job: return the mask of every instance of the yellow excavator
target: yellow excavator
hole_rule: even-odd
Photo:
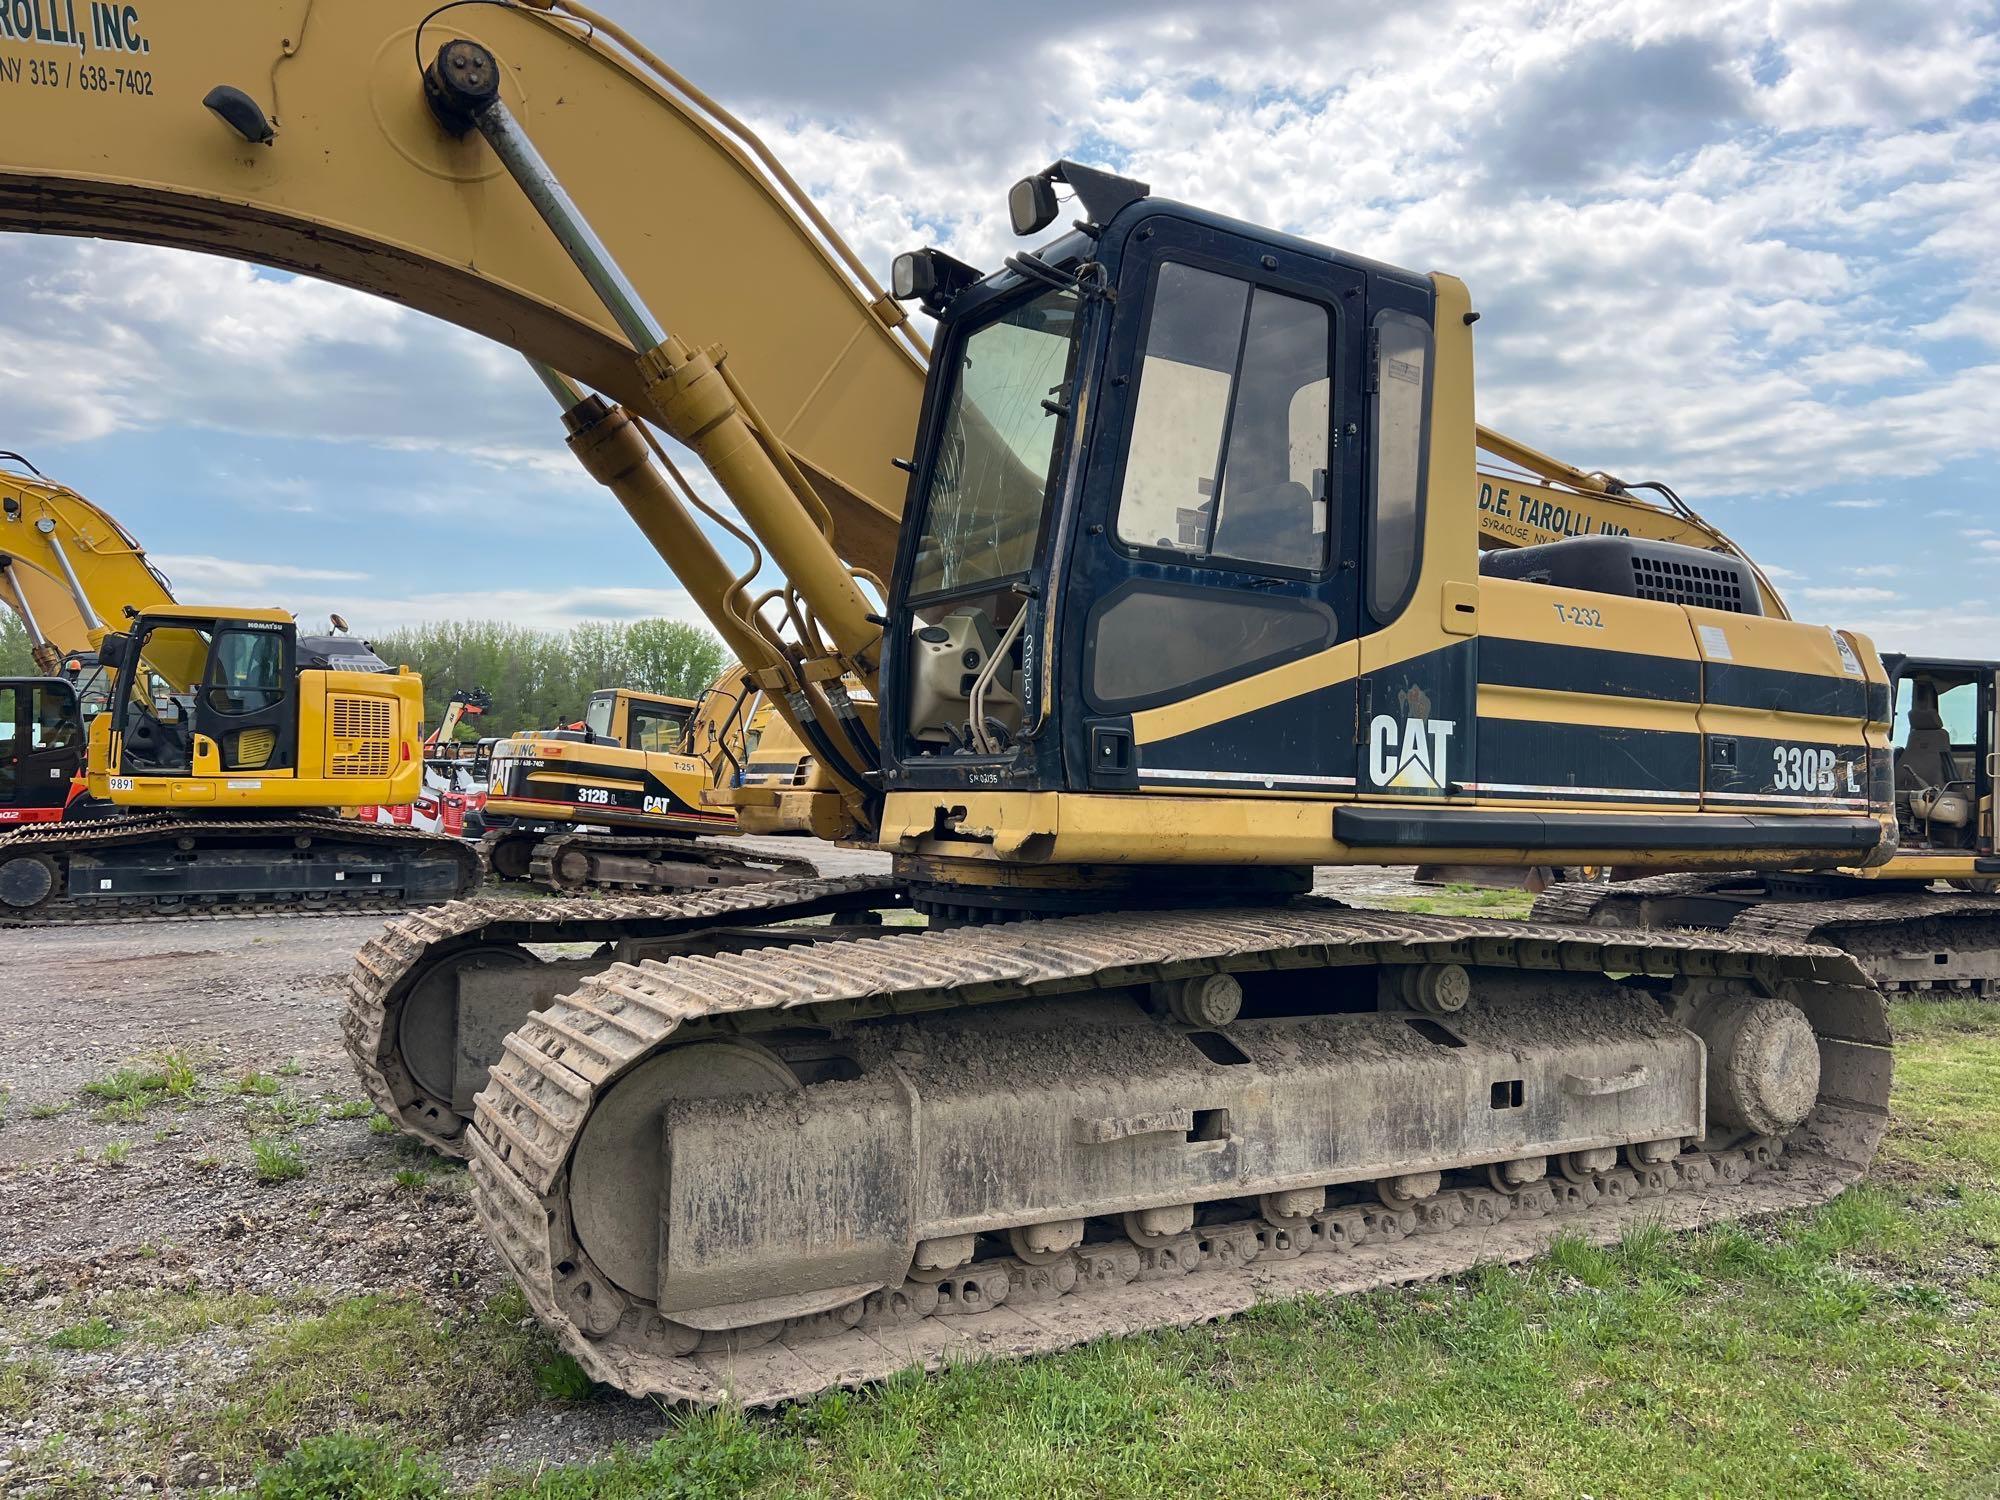
[[[511,344],[591,390],[563,409],[573,451],[618,497],[827,775],[825,826],[893,856],[893,874],[587,902],[463,903],[391,925],[350,976],[347,1040],[372,1094],[405,1126],[469,1153],[478,1213],[537,1314],[594,1378],[666,1398],[759,1404],[964,1358],[1031,1355],[1118,1331],[1217,1318],[1267,1299],[1442,1275],[1663,1217],[1678,1226],[1827,1199],[1864,1170],[1884,1126],[1892,1057],[1881,995],[1848,955],[1783,940],[1365,912],[1309,895],[1314,865],[1474,859],[1776,870],[1869,866],[1894,852],[1888,678],[1865,636],[1717,607],[1664,546],[1631,539],[1623,575],[1567,542],[1534,578],[1481,575],[1469,289],[1152,195],[1144,184],[1066,160],[1032,172],[1007,194],[1019,246],[988,270],[928,248],[898,258],[887,296],[752,134],[614,21],[572,1],[430,10],[409,0],[303,7],[152,1],[143,22],[142,93],[13,90],[0,95],[0,229],[123,237],[241,256],[377,292]],[[730,499],[756,554],[748,577],[708,540],[699,499],[656,460],[648,423],[692,448]],[[911,333],[905,300],[937,318],[934,354]],[[15,36],[0,57],[51,50]]]
[[[342,819],[335,810],[347,804],[412,800],[421,782],[419,678],[389,669],[363,642],[344,635],[304,636],[283,610],[181,605],[137,542],[108,514],[74,491],[40,477],[0,471],[0,591],[28,630],[43,677],[0,682],[0,926],[290,910],[365,911],[445,901],[472,891],[479,875],[475,852],[457,841]]]
[[[1990,997],[2000,992],[2000,852],[1996,850],[1993,796],[2000,661],[1893,654],[1883,658],[1893,702],[1890,772],[1899,838],[1893,858],[1861,868],[1650,875],[1613,867],[1614,884],[1565,883],[1540,894],[1537,918],[1612,926],[1698,927],[1830,944],[1848,951],[1884,990],[1913,993],[1944,991]],[[1742,549],[1663,484],[1629,485],[1601,471],[1584,471],[1482,426],[1479,447],[1495,460],[1478,477],[1482,549],[1509,576],[1533,575],[1544,546],[1574,537],[1637,537],[1673,542],[1734,559],[1749,569],[1754,585],[1726,607],[1781,620],[1791,617],[1778,590]]]
[[[818,874],[811,861],[740,849],[704,836],[737,832],[738,817],[727,807],[705,804],[708,792],[735,782],[744,772],[745,746],[758,695],[741,666],[731,666],[695,700],[620,688],[593,692],[580,727],[514,736],[495,746],[486,816],[510,821],[486,833],[481,849],[492,875],[568,893],[584,889],[669,890],[732,886]]]

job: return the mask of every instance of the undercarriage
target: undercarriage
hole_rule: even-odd
[[[563,894],[587,890],[634,891],[677,891],[745,885],[776,879],[816,876],[817,868],[810,860],[730,847],[726,841],[632,831],[596,833],[545,827],[514,827],[489,832],[481,842],[481,858],[489,874],[498,880],[526,882]]]
[[[287,914],[353,915],[447,902],[468,895],[480,885],[481,869],[474,849],[454,838],[323,815],[196,818],[170,813],[136,813],[79,822],[30,825],[0,833],[0,926]]]
[[[1746,873],[1733,875],[1666,875],[1610,884],[1556,885],[1538,898],[1532,913],[1537,920],[1629,929],[1696,927],[1751,939],[1771,938],[1828,945],[1849,953],[1880,989],[1891,994],[1955,993],[1978,998],[2000,997],[2000,896],[1976,891],[1937,891],[1924,884]]]
[[[676,897],[451,907],[399,921],[363,954],[351,986],[348,1037],[377,1103],[441,1148],[471,1153],[479,1210],[539,1313],[591,1375],[630,1391],[692,1401],[774,1401],[962,1357],[1031,1354],[1108,1334],[1215,1318],[1272,1297],[1391,1284],[1534,1254],[1557,1231],[1606,1240],[1649,1217],[1677,1226],[1824,1200],[1862,1172],[1884,1122],[1891,1062],[1881,1001],[1853,960],[1821,947],[1693,933],[1640,935],[1359,911],[1319,899],[1233,910],[1096,913],[987,926],[890,928],[908,895],[894,880],[798,881]],[[596,941],[591,958],[537,955],[537,943]]]

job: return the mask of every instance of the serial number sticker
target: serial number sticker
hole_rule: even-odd
[[[1717,660],[1730,661],[1734,658],[1725,631],[1719,626],[1703,624],[1697,628],[1703,650],[1710,657]]]
[[[611,792],[604,788],[586,788],[577,789],[576,801],[580,804],[597,805],[608,805],[612,799]]]
[[[1845,637],[1831,627],[1827,627],[1841,658],[1843,673],[1852,676],[1864,676],[1864,670],[1855,650]]]
[[[134,779],[130,777],[118,776],[108,777],[108,788],[113,792],[129,792],[134,790]]]
[[[260,780],[227,780],[226,789],[234,791],[238,790],[251,791],[259,789],[262,784]]]

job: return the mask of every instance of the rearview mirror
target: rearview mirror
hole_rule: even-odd
[[[128,670],[134,640],[129,633],[113,632],[106,635],[96,650],[100,664],[109,669],[122,675]]]
[[[1057,196],[1053,182],[1046,176],[1038,175],[1019,180],[1009,191],[1008,202],[1012,228],[1017,237],[1038,233],[1053,223],[1059,212]]]

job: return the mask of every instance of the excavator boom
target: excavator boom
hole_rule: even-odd
[[[695,348],[726,340],[731,368],[831,512],[845,556],[880,576],[890,568],[905,479],[890,461],[906,452],[922,392],[924,350],[905,317],[745,129],[666,69],[641,65],[604,20],[530,5],[461,7],[423,27],[427,7],[400,0],[214,0],[214,4],[148,4],[110,36],[53,39],[9,27],[0,47],[54,86],[10,94],[9,117],[34,139],[32,165],[0,164],[0,229],[130,239],[233,256],[370,291],[494,338],[644,412],[647,394],[613,318],[483,142],[444,134],[425,103],[420,73],[443,41],[469,36],[505,60],[499,93],[592,222],[615,244],[647,247],[632,273],[643,296]]]
[[[28,630],[41,670],[54,676],[64,655],[95,651],[107,631],[124,629],[126,607],[141,611],[175,604],[168,582],[149,562],[139,542],[109,514],[67,486],[9,471],[0,471],[0,603],[12,608]],[[187,691],[188,681],[172,681],[175,691]]]

